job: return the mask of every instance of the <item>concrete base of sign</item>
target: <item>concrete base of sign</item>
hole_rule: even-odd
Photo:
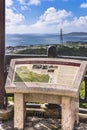
[[[14,109],[13,105],[9,105],[6,109],[0,109],[0,121],[4,121],[9,119],[12,118],[13,114],[13,109]]]
[[[77,102],[78,100],[76,98],[66,97],[56,95],[54,96],[55,95],[50,95],[38,94],[38,95],[34,93],[33,95],[33,93],[31,94],[15,93],[14,96],[14,107],[15,105],[14,110],[14,128],[17,129],[23,130],[24,128],[25,123],[26,111],[25,103],[28,102],[35,100],[36,101],[37,99],[37,101],[39,100],[43,102],[47,102],[46,101],[50,103],[54,103],[61,104],[62,106],[62,118],[61,116],[62,120],[62,130],[72,130],[74,126],[75,121],[77,121],[78,117],[77,119],[77,115],[79,108],[79,102]],[[55,97],[56,100],[55,101],[53,97]],[[62,102],[59,102],[60,101]]]
[[[81,84],[83,80],[85,72],[86,72],[87,64],[85,61],[67,59],[51,58],[29,58],[25,59],[13,59],[11,62],[8,75],[7,78],[5,87],[6,91],[6,93],[13,93],[14,95],[14,128],[16,128],[22,130],[24,129],[26,113],[26,109],[25,104],[28,102],[32,102],[49,103],[51,104],[52,103],[61,105],[61,110],[62,130],[73,130],[74,125],[75,121],[79,122],[78,114],[76,113],[79,113],[79,94],[81,86]],[[29,81],[24,80],[25,74],[28,78],[28,74],[27,76],[25,70],[22,77],[22,74],[18,73],[17,68],[21,73],[21,69],[20,66],[25,67],[27,67],[27,69],[29,73],[31,72],[35,75],[35,80],[33,80],[31,79],[34,79],[30,74],[29,76],[30,77],[32,77]],[[49,80],[46,81],[42,80],[41,81],[37,80],[36,79],[37,75],[40,74],[45,74],[45,78],[47,74],[47,80],[49,76]],[[16,80],[15,80],[17,77],[15,79],[16,73],[21,80]],[[40,79],[40,77],[37,78],[38,79]]]
[[[76,102],[79,100],[72,98],[66,97],[62,97],[62,130],[73,130],[73,127],[76,120],[77,124],[79,120],[78,121],[78,116],[75,114],[77,113],[79,109],[78,110],[79,106],[79,102]]]

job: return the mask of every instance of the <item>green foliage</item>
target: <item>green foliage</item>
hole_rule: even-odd
[[[57,47],[57,53],[58,55],[73,56],[82,56],[86,57],[87,55],[87,45],[83,44],[79,45],[79,44],[72,43],[74,44],[61,44],[63,45],[58,44]],[[47,53],[47,45],[42,45],[44,46],[38,45],[40,46],[32,46],[25,48],[27,49],[20,50],[13,52],[16,54],[27,54],[42,55],[46,55]]]
[[[8,101],[14,102],[14,97],[8,97]]]
[[[80,97],[84,99],[85,97],[85,82],[83,80],[80,92]],[[80,103],[80,107],[85,108],[87,108],[87,103]]]
[[[83,80],[81,87],[80,93],[80,97],[83,98],[85,97],[85,82]]]
[[[82,56],[87,57],[87,46],[81,46],[77,45],[79,46],[74,45],[70,46],[71,45],[62,45],[58,46],[58,53],[57,51],[58,55],[62,55],[73,56]]]
[[[30,48],[18,51],[18,52],[15,53],[17,54],[30,54],[43,55],[47,53],[47,49],[42,47],[37,47],[39,48]]]

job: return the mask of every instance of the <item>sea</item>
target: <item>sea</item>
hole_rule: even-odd
[[[8,46],[25,46],[40,45],[48,45],[57,44],[61,44],[60,37],[60,35],[56,34],[6,34],[5,39],[5,44],[6,48]],[[63,35],[62,38],[62,42],[65,43],[69,41],[76,42],[87,42],[87,35]]]

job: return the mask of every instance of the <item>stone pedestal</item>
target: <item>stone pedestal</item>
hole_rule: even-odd
[[[20,130],[21,129],[22,130],[24,128],[24,124],[25,112],[24,114],[25,109],[24,102],[24,98],[23,94],[14,94],[14,106],[15,104],[14,111],[15,111],[14,114],[14,126],[15,130],[16,128]]]
[[[77,119],[77,112],[79,109],[79,102],[78,104],[77,99],[68,97],[62,97],[62,130],[73,130],[74,124],[76,120],[77,122],[78,117]]]

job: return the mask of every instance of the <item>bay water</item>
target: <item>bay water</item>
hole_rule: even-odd
[[[8,46],[24,46],[39,45],[46,45],[57,44],[61,44],[60,41],[60,36],[57,34],[6,34],[5,39],[5,44],[6,48]],[[74,36],[68,35],[63,35],[62,39],[63,37],[63,43],[66,43],[68,41],[78,42],[79,41],[87,42],[87,35],[81,35],[83,36],[79,35],[81,36],[77,35],[76,36],[72,35]]]

